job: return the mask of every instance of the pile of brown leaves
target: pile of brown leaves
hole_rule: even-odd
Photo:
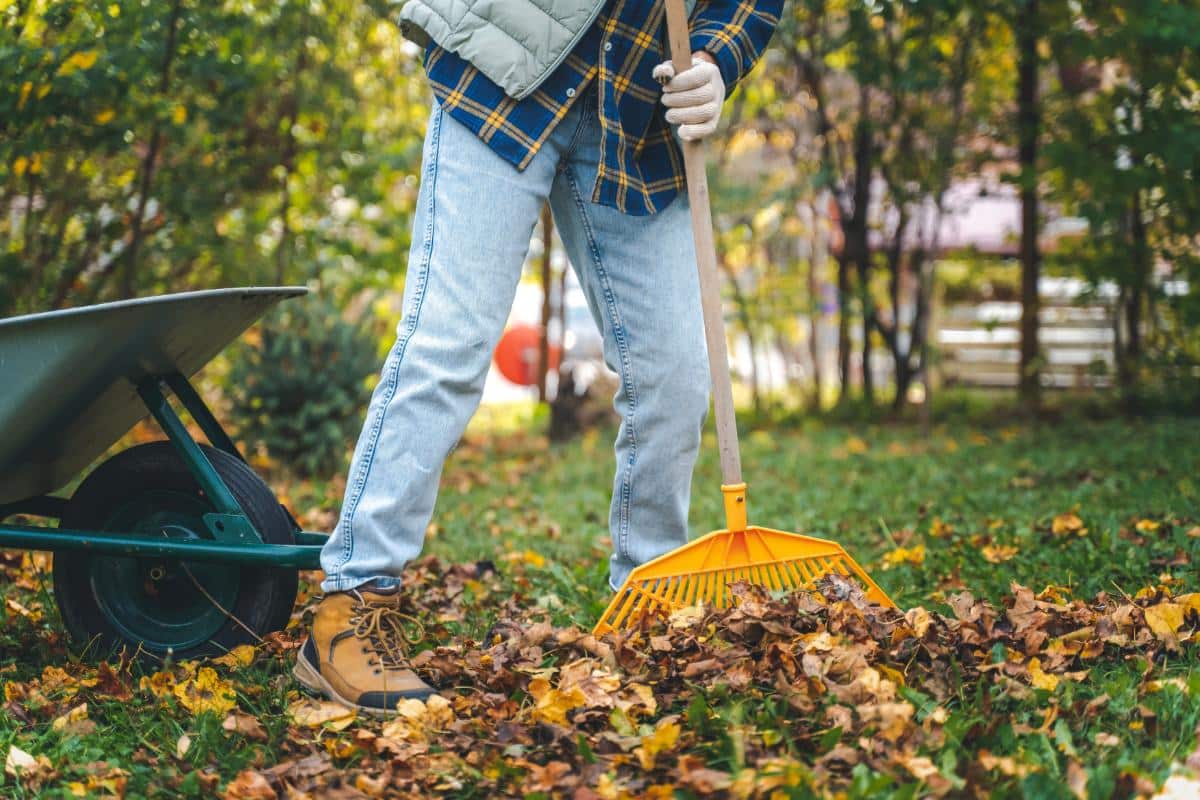
[[[987,773],[1018,774],[1023,765],[983,752],[953,776],[943,775],[929,756],[944,744],[949,709],[965,685],[983,685],[1014,699],[1086,678],[1092,661],[1137,656],[1148,663],[1191,640],[1200,621],[1200,595],[1173,596],[1163,586],[1128,598],[1101,594],[1089,602],[1073,599],[1057,586],[1036,593],[1015,583],[999,609],[964,592],[948,599],[952,617],[915,608],[905,613],[870,605],[856,585],[828,576],[815,591],[773,597],[759,587],[736,586],[737,604],[731,609],[690,609],[599,640],[579,628],[555,628],[536,610],[522,610],[512,597],[483,643],[455,636],[415,657],[417,669],[444,689],[445,698],[400,703],[399,716],[380,725],[339,712],[322,713],[320,701],[299,701],[288,745],[293,760],[271,770],[245,771],[227,787],[227,797],[276,797],[316,791],[344,796],[423,795],[468,789],[486,797],[541,792],[578,798],[669,797],[681,786],[699,795],[758,797],[791,785],[826,791],[846,786],[855,765],[862,764],[906,782],[921,781],[928,793],[942,794],[965,781],[988,784]],[[408,595],[413,609],[432,622],[460,619],[462,592],[487,593],[488,565],[442,567],[427,559]],[[732,724],[715,716],[705,697],[776,698],[777,725]],[[1078,794],[1087,780],[1081,765],[1072,760],[1066,778]],[[732,744],[736,757],[707,761],[717,739]],[[1071,713],[1095,715],[1106,701],[1100,696]],[[1059,708],[1050,696],[1043,728],[1051,726]]]

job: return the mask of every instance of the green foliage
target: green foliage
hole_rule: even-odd
[[[316,300],[290,302],[259,325],[257,334],[233,352],[226,388],[235,430],[246,443],[264,451],[288,473],[304,476],[329,477],[344,471],[369,398],[368,379],[377,373],[376,338],[366,321],[346,322],[331,302]]]
[[[1200,389],[1200,292],[1200,260],[1196,256],[1196,242],[1200,232],[1200,186],[1194,178],[1200,167],[1200,117],[1197,113],[1197,92],[1200,85],[1200,3],[1172,0],[1128,0],[1124,2],[1082,2],[1078,14],[1088,25],[1048,30],[1049,41],[1054,42],[1062,93],[1048,99],[1053,111],[1046,150],[1054,181],[1052,198],[1090,223],[1087,237],[1072,248],[1076,269],[1094,285],[1108,284],[1117,290],[1113,305],[1120,318],[1115,349],[1121,381],[1127,394],[1145,394],[1149,380],[1162,395],[1176,394],[1180,385],[1194,396]],[[1188,292],[1169,289],[1184,281],[1192,286]]]
[[[346,296],[362,286],[382,286],[404,264],[428,100],[417,48],[404,44],[386,3],[351,0],[250,0],[238,3],[203,0],[80,2],[76,0],[17,0],[0,6],[0,316],[147,293],[243,284],[303,282],[317,277]]]

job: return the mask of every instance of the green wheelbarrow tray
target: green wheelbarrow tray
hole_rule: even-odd
[[[286,624],[296,592],[296,570],[317,568],[324,535],[303,532],[253,472],[188,379],[279,301],[307,294],[300,287],[255,287],[174,294],[36,314],[0,320],[0,519],[0,548],[54,551],[55,597],[72,636],[111,646],[135,643],[141,652],[195,655],[221,650]],[[155,418],[166,440],[126,449],[93,469],[69,499],[52,495],[73,481],[147,415]],[[203,432],[208,444],[196,443],[168,398],[169,392]],[[57,528],[5,522],[16,514],[59,519]]]

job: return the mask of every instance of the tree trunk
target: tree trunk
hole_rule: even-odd
[[[138,200],[131,226],[130,242],[125,254],[120,290],[122,297],[132,297],[134,293],[134,280],[137,258],[143,237],[143,221],[152,185],[155,168],[162,145],[162,133],[159,121],[154,121],[146,154],[141,165]],[[166,98],[170,85],[171,69],[175,55],[178,25],[181,14],[182,0],[174,0],[167,27],[164,54],[159,77],[159,94]]]
[[[1040,405],[1041,377],[1039,335],[1039,286],[1040,270],[1037,154],[1040,119],[1038,88],[1038,67],[1039,0],[1025,0],[1015,22],[1018,51],[1018,126],[1022,224],[1020,250],[1022,282],[1021,287],[1022,305],[1019,392],[1022,405],[1027,412],[1036,412]]]
[[[823,384],[820,351],[819,331],[822,311],[821,304],[819,275],[823,266],[826,252],[826,242],[821,227],[818,215],[814,212],[813,217],[814,230],[809,258],[809,267],[807,273],[807,288],[809,296],[809,322],[810,332],[808,344],[812,370],[813,392],[809,408],[816,413],[821,410]]]
[[[854,143],[854,213],[851,219],[851,230],[847,232],[846,245],[852,248],[857,271],[862,331],[862,384],[864,400],[868,405],[874,405],[874,388],[871,358],[871,332],[874,321],[874,309],[870,294],[871,258],[869,235],[869,220],[871,193],[871,180],[873,173],[873,135],[870,119],[870,102],[869,87],[861,86],[859,92],[858,121],[855,128]]]
[[[1120,352],[1121,362],[1118,367],[1118,378],[1127,413],[1135,413],[1137,409],[1135,390],[1138,364],[1142,355],[1142,334],[1143,308],[1150,276],[1150,258],[1146,227],[1143,220],[1140,192],[1134,192],[1130,204],[1131,264],[1133,268],[1133,276],[1127,291],[1123,291],[1124,345]]]
[[[850,350],[849,327],[849,297],[850,289],[849,282],[850,265],[844,251],[846,246],[843,244],[843,253],[838,256],[837,282],[838,316],[838,364],[840,385],[838,404],[842,404],[850,400]]]

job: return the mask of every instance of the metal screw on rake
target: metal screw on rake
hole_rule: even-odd
[[[894,603],[837,542],[747,524],[747,488],[742,478],[720,294],[702,141],[682,142],[713,391],[714,411],[722,473],[726,526],[634,569],[594,628],[596,635],[636,625],[647,613],[671,611],[701,602],[723,608],[731,603],[730,586],[739,580],[777,590],[812,588],[817,579],[832,572],[861,580],[869,600],[893,608]],[[666,11],[672,58],[677,73],[690,68],[691,60],[687,21],[682,0],[666,0]]]

